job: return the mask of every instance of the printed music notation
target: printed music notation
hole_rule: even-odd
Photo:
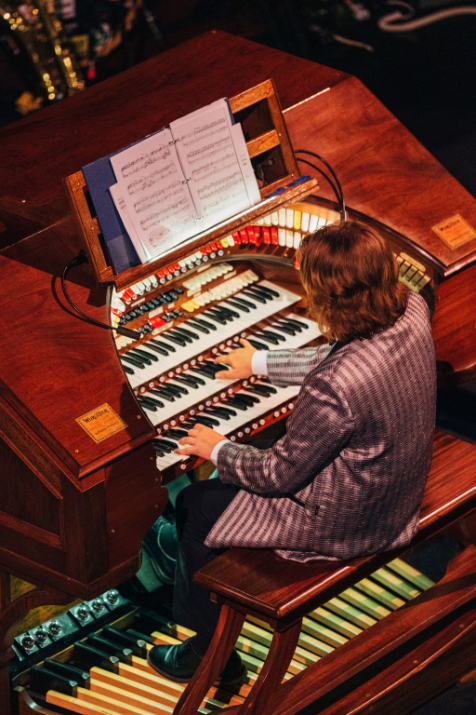
[[[223,99],[175,121],[168,127],[110,157],[110,161],[117,183],[109,188],[115,206],[141,261],[145,262],[162,254],[191,237],[248,208],[260,200],[260,195],[240,124],[234,124],[227,101]]]
[[[241,125],[233,125],[231,114],[226,100],[222,99],[198,111],[181,118],[171,123],[171,130],[177,141],[177,151],[186,176],[191,178],[190,187],[194,202],[202,218],[202,231],[249,207],[261,199],[254,174],[251,181],[244,175],[240,163],[240,156],[235,145],[236,128],[242,136]],[[212,175],[214,179],[214,202],[207,201],[207,185]],[[251,166],[250,162],[245,144],[246,158]]]

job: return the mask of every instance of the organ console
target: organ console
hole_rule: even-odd
[[[1,488],[0,493],[0,714],[10,715],[8,663],[16,652],[13,674],[20,689],[20,712],[130,713],[171,712],[178,687],[160,683],[162,696],[157,697],[158,679],[143,661],[149,643],[184,635],[176,626],[157,623],[117,597],[115,587],[139,569],[141,540],[166,505],[164,484],[198,464],[175,456],[173,449],[185,429],[198,420],[237,440],[244,440],[291,413],[296,389],[272,387],[265,378],[214,382],[214,358],[247,337],[261,348],[296,347],[322,341],[315,324],[308,318],[294,257],[302,235],[339,218],[339,209],[326,186],[311,180],[290,187],[241,216],[175,252],[126,275],[115,275],[100,244],[100,231],[84,185],[79,182],[81,208],[74,198],[74,181],[82,166],[145,136],[187,112],[223,96],[238,95],[273,76],[293,149],[310,149],[326,156],[342,182],[350,217],[368,222],[388,237],[400,265],[400,279],[427,299],[433,314],[434,337],[443,379],[463,380],[475,373],[476,351],[471,303],[476,269],[476,202],[355,78],[221,33],[209,33],[0,132],[4,173],[0,181],[0,297],[3,338],[0,405]],[[303,636],[295,668],[345,629],[361,628],[423,579],[399,563],[383,576],[391,584],[386,606],[370,584],[311,616],[310,633],[321,632],[320,646]],[[63,267],[83,249],[89,260],[69,273],[70,298],[92,319],[141,331],[137,341],[113,334],[76,317],[60,293],[59,281]],[[266,626],[252,622],[243,638],[252,659],[267,642]],[[127,670],[131,701],[121,694],[122,708],[107,701],[115,679]],[[35,666],[45,655],[53,674],[25,675],[22,667],[30,657]],[[40,612],[40,606],[58,604],[65,610],[74,598],[87,602],[62,615]],[[23,688],[31,679],[40,696],[38,703]],[[290,184],[294,173],[286,164],[279,183]],[[63,695],[48,697],[41,680]],[[87,689],[100,669],[101,687]],[[18,619],[34,608],[26,629]],[[71,659],[81,673],[58,665]],[[258,635],[252,647],[245,641],[254,628]],[[333,635],[326,632],[331,621],[339,626]],[[75,633],[84,645],[71,645]],[[373,590],[370,606],[364,588]],[[253,140],[260,149],[259,130]]]

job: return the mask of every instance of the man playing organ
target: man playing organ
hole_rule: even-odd
[[[181,442],[177,453],[210,459],[218,466],[218,478],[192,484],[180,493],[175,514],[179,544],[174,601],[174,618],[198,634],[179,645],[154,647],[149,653],[149,664],[166,677],[182,682],[190,680],[206,652],[218,621],[219,606],[211,602],[205,590],[192,582],[193,573],[231,546],[274,549],[280,557],[305,562],[312,560],[343,560],[407,545],[417,530],[419,511],[431,460],[436,398],[435,357],[428,308],[424,300],[398,282],[398,268],[391,249],[378,234],[362,224],[349,222],[327,226],[303,239],[298,256],[302,284],[307,294],[309,313],[329,340],[329,345],[293,350],[258,351],[244,339],[242,347],[216,359],[231,368],[216,377],[243,379],[253,374],[266,375],[272,384],[301,386],[284,435],[267,449],[233,443],[210,428],[198,423]],[[241,682],[247,674],[238,654],[234,651],[220,677],[225,684]]]

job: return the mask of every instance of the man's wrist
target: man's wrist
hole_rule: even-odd
[[[267,358],[267,350],[258,350],[253,353],[252,358],[251,365],[253,374],[266,376],[268,375]]]
[[[222,439],[221,441],[217,443],[212,451],[210,458],[210,459],[216,467],[217,466],[218,460],[218,454],[221,447],[229,441],[228,439]]]

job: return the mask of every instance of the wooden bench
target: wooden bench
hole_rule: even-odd
[[[473,544],[476,530],[467,517],[476,509],[476,447],[441,433],[435,433],[433,459],[420,517],[420,529],[412,543],[412,547],[451,525],[457,529],[466,548],[451,560],[444,578],[419,596],[289,680],[282,681],[296,647],[303,617],[409,548],[343,562],[300,564],[282,559],[269,550],[231,549],[195,574],[195,580],[210,590],[212,599],[222,604],[220,620],[211,645],[201,665],[175,709],[175,715],[195,715],[204,696],[223,668],[235,644],[247,614],[268,623],[274,631],[269,653],[261,672],[243,704],[225,709],[228,715],[292,715],[311,703],[319,701],[311,711],[329,715],[384,713],[388,715],[407,713],[476,668],[475,630],[476,626],[476,583],[476,548]]]

